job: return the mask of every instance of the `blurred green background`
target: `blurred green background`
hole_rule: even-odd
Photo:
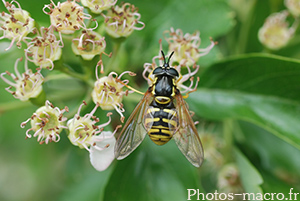
[[[256,34],[269,14],[286,9],[282,0],[153,0],[127,0],[138,7],[142,22],[147,26],[141,31],[136,31],[122,44],[118,57],[119,73],[126,68],[139,74],[130,83],[140,90],[146,90],[148,84],[140,78],[144,63],[149,62],[159,51],[159,39],[163,38],[163,48],[167,51],[167,44],[163,37],[163,32],[171,27],[182,29],[184,33],[192,33],[197,30],[201,32],[202,48],[206,47],[210,42],[209,37],[219,42],[207,56],[200,58],[200,81],[197,92],[191,94],[187,101],[195,113],[194,120],[199,121],[198,128],[205,152],[205,160],[203,166],[198,169],[189,164],[172,141],[161,147],[156,146],[147,137],[138,149],[127,158],[121,161],[114,161],[110,167],[103,172],[98,172],[90,165],[88,152],[72,145],[68,140],[64,131],[61,135],[61,140],[57,143],[39,145],[35,138],[25,140],[25,129],[20,129],[20,123],[30,117],[37,107],[28,102],[20,102],[3,89],[8,86],[0,79],[0,201],[39,201],[56,200],[63,201],[102,200],[107,201],[128,200],[179,201],[188,199],[188,189],[198,189],[204,193],[224,192],[273,193],[282,193],[288,197],[291,187],[295,193],[300,192],[300,55],[298,30],[287,46],[277,51],[266,50],[259,42]],[[49,99],[62,109],[66,104],[72,110],[80,104],[88,87],[76,79],[48,81],[44,87]],[[3,39],[0,43],[0,72],[13,72],[13,66],[16,59],[23,56],[23,50],[15,47],[7,51],[3,51],[10,43]],[[30,12],[32,17],[42,26],[50,26],[49,17],[42,12],[43,5],[51,3],[46,0],[18,0],[22,8]],[[124,98],[125,115],[127,118],[141,96],[137,95]],[[64,47],[64,56],[66,61],[75,66],[80,65],[78,57],[73,56],[70,48]],[[1,2],[0,11],[6,11]],[[111,47],[108,43],[107,52],[111,51]],[[49,74],[55,75],[55,70]],[[101,110],[96,115],[101,116]]]

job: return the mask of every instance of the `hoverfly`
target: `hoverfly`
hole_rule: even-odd
[[[162,145],[168,142],[173,137],[178,147],[183,154],[194,166],[198,167],[202,164],[204,156],[201,142],[189,111],[188,106],[176,85],[181,78],[178,72],[175,68],[169,66],[170,59],[174,52],[170,55],[167,62],[163,51],[161,51],[164,59],[164,65],[157,67],[149,74],[153,74],[154,78],[153,83],[144,94],[144,96],[138,104],[125,124],[119,136],[118,136],[115,148],[115,157],[119,160],[126,157],[139,146],[147,134],[154,143],[158,145]]]

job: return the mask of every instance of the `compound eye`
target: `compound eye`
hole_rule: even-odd
[[[168,74],[175,77],[178,77],[179,75],[178,71],[174,68],[170,68],[168,71]]]
[[[162,67],[158,67],[154,69],[153,72],[154,75],[158,75],[163,73],[163,71]]]

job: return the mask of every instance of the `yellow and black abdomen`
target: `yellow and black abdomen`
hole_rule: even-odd
[[[178,126],[178,122],[177,113],[175,109],[174,104],[169,100],[167,104],[160,104],[158,103],[156,98],[155,98],[149,107],[144,118],[144,125],[150,138],[155,144],[159,145],[163,145],[169,141],[172,137]],[[168,99],[170,98],[166,97],[164,98]]]

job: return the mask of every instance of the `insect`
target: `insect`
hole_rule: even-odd
[[[148,133],[151,140],[158,145],[163,145],[169,141],[173,137],[178,147],[183,154],[194,166],[198,167],[202,164],[204,156],[201,142],[189,111],[188,106],[176,85],[181,78],[181,76],[175,68],[169,66],[169,62],[174,52],[170,55],[167,62],[163,51],[161,51],[164,59],[164,63],[163,66],[156,67],[150,74],[154,77],[153,81],[149,76],[153,83],[144,94],[144,96],[131,114],[117,139],[115,150],[115,157],[119,160],[126,157],[138,147]]]

